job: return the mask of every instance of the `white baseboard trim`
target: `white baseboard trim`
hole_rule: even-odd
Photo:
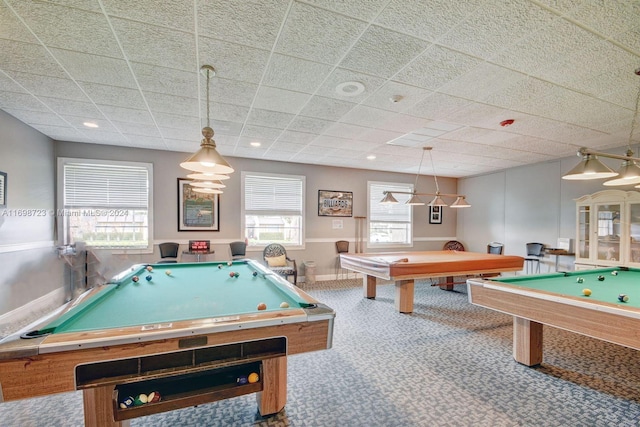
[[[0,324],[7,323],[19,323],[24,319],[32,316],[34,312],[37,312],[56,305],[62,305],[65,297],[65,291],[63,287],[61,287],[32,301],[22,306],[8,312],[4,314],[0,315]]]

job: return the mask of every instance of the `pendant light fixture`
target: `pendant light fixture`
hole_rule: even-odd
[[[636,164],[640,159],[633,157],[633,152],[631,149],[634,131],[637,124],[637,119],[640,101],[640,85],[635,100],[635,108],[633,116],[628,140],[626,156],[615,155],[607,153],[597,152],[584,147],[580,148],[577,154],[582,157],[582,161],[570,171],[561,178],[567,180],[587,180],[607,178],[614,178],[603,183],[606,186],[619,186],[640,184],[640,167]],[[610,168],[599,161],[598,156],[608,158],[622,160],[622,164],[618,172],[614,171]],[[640,67],[633,72],[640,77]]]
[[[202,134],[204,138],[201,142],[201,148],[194,154],[181,163],[180,166],[190,171],[202,173],[227,174],[234,172],[234,170],[228,162],[217,152],[215,141],[213,140],[214,132],[210,125],[210,104],[209,100],[210,84],[210,77],[215,74],[215,69],[209,65],[202,65],[201,70],[206,76],[206,85],[207,95],[206,99],[207,113],[207,125],[202,130]]]

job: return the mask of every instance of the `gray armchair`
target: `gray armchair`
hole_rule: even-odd
[[[263,251],[263,258],[269,268],[277,274],[282,276],[288,279],[288,276],[293,276],[293,284],[297,286],[297,265],[295,260],[288,257],[286,250],[282,244],[273,243],[266,246]]]

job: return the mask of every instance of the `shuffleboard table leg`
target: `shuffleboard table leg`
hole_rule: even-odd
[[[414,279],[409,280],[399,280],[395,282],[395,308],[401,313],[413,313],[414,285]]]
[[[102,387],[89,388],[83,390],[83,399],[85,426],[106,427],[130,427],[130,420],[115,421],[114,417],[113,396],[114,386],[100,386]]]
[[[513,354],[516,361],[527,366],[535,366],[542,363],[543,329],[543,324],[514,316],[513,327]]]
[[[257,399],[259,412],[263,416],[274,414],[282,410],[286,404],[287,390],[287,356],[279,357],[262,360],[263,378],[263,390],[257,393]]]
[[[364,275],[363,278],[363,286],[364,296],[369,299],[375,299],[376,295],[376,277],[368,275]]]

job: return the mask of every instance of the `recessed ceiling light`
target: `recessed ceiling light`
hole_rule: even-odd
[[[82,124],[86,127],[91,128],[96,128],[100,127],[95,123],[91,122],[85,122]]]
[[[335,90],[337,94],[344,96],[351,97],[356,96],[364,92],[365,87],[362,83],[353,81],[348,81],[337,85]]]
[[[376,156],[374,155],[368,155],[366,158],[369,160],[375,160],[376,158]]]
[[[261,145],[261,143],[256,141],[252,142],[250,142],[250,145],[253,147],[260,147]]]

